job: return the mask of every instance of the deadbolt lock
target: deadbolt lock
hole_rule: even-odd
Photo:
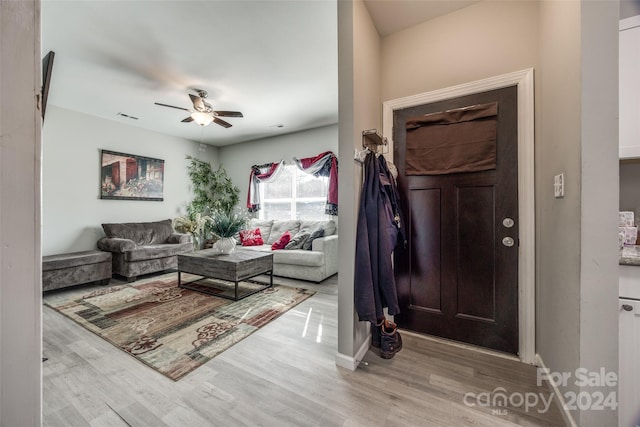
[[[514,244],[515,243],[513,238],[509,237],[506,237],[502,239],[502,241],[503,245],[507,247],[512,247]]]

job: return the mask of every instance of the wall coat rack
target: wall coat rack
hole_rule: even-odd
[[[389,152],[389,147],[387,138],[380,135],[376,129],[370,129],[362,131],[362,146],[377,154],[385,154]]]

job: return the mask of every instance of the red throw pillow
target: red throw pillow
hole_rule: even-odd
[[[239,233],[242,246],[254,246],[263,245],[264,243],[262,238],[260,229],[256,228],[255,230],[241,230]]]
[[[284,249],[291,239],[291,235],[289,231],[285,231],[276,242],[275,242],[271,245],[272,250]]]

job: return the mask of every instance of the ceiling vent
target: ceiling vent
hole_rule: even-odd
[[[139,120],[139,118],[134,116],[130,115],[120,112],[118,112],[117,115],[120,116],[134,120]]]

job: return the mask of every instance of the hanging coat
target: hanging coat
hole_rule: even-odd
[[[384,316],[383,308],[387,308],[390,315],[399,314],[399,308],[391,256],[399,236],[401,222],[397,202],[397,191],[394,180],[382,156],[376,158],[375,153],[368,153],[363,163],[364,179],[359,209],[356,238],[354,297],[359,320],[375,323]]]

